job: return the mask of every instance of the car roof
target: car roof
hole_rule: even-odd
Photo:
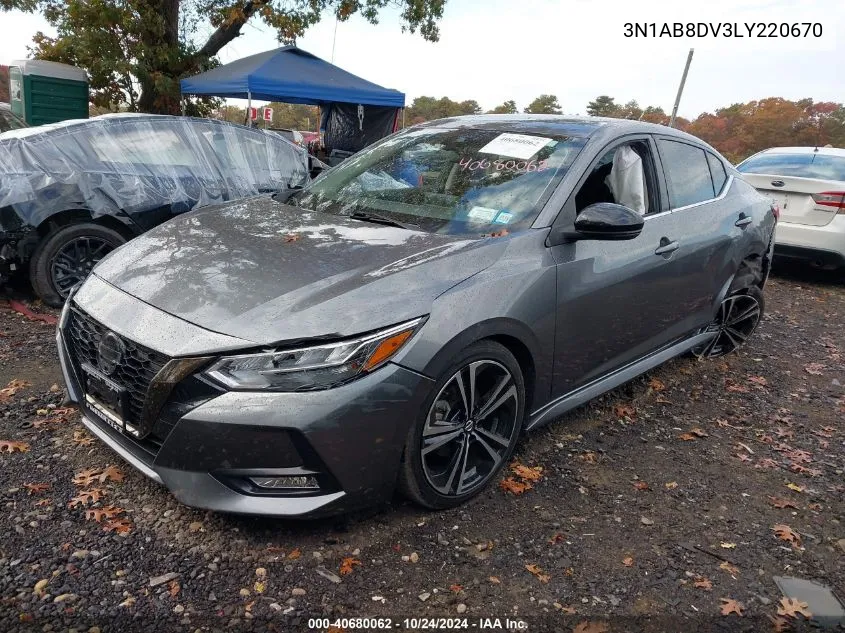
[[[435,120],[420,124],[414,127],[431,127],[488,129],[497,131],[536,134],[551,134],[568,136],[589,137],[601,130],[618,134],[635,133],[665,134],[693,140],[699,143],[704,143],[700,139],[676,129],[667,126],[636,120],[601,117],[561,115],[525,114],[500,115],[473,115],[453,117]]]
[[[811,147],[775,147],[766,149],[761,151],[756,155],[771,154],[818,154],[845,157],[845,149],[832,147]]]

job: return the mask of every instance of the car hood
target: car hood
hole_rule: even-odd
[[[337,338],[373,330],[429,313],[434,298],[495,262],[507,240],[432,234],[366,222],[287,206],[267,196],[244,200],[181,215],[133,240],[103,259],[94,271],[98,277],[146,303],[206,329],[263,344],[314,338]]]

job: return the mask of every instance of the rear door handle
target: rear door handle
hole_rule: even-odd
[[[777,187],[784,187],[785,185],[784,181],[780,180],[773,180],[775,181],[771,181],[771,185]]]
[[[679,249],[680,245],[678,241],[670,241],[666,238],[661,238],[661,245],[654,251],[655,255],[668,255]]]
[[[753,222],[753,218],[747,216],[743,213],[741,213],[738,220],[735,222],[735,226],[743,229],[747,226]]]

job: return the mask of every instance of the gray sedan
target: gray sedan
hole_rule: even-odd
[[[139,237],[104,258],[65,306],[57,336],[68,392],[81,407],[87,427],[142,472],[165,485],[185,504],[220,511],[298,517],[340,512],[388,499],[396,488],[427,508],[447,508],[466,501],[486,487],[509,459],[520,435],[678,355],[691,352],[705,358],[731,353],[751,335],[764,312],[763,289],[769,270],[777,212],[710,145],[674,129],[633,121],[535,116],[478,116],[435,121],[384,139],[297,191],[242,200],[181,215]]]

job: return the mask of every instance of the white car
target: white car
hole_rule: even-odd
[[[775,240],[775,256],[804,260],[816,266],[831,269],[845,267],[845,149],[826,147],[779,147],[765,150],[748,158],[736,167],[744,179],[762,193],[770,197],[780,207],[780,220],[777,226]]]

